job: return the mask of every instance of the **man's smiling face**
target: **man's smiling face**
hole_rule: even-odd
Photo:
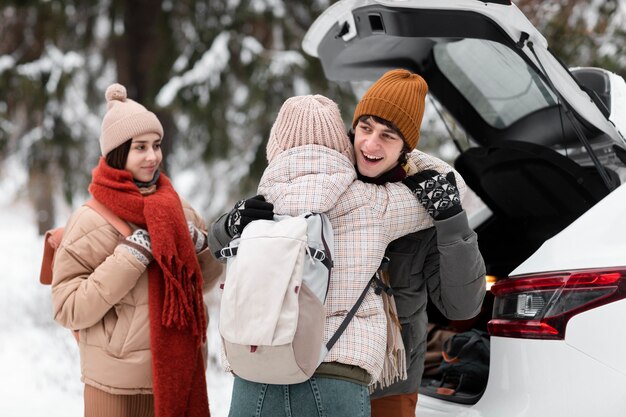
[[[359,173],[367,177],[374,178],[378,177],[392,168],[397,164],[402,151],[404,147],[404,142],[399,132],[383,124],[376,122],[372,117],[359,119],[354,131],[355,133],[354,145],[356,162]]]

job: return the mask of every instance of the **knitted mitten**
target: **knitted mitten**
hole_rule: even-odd
[[[208,240],[204,231],[195,226],[194,222],[188,221],[188,229],[191,237],[194,244],[196,253],[199,253],[205,249],[208,245]]]
[[[418,200],[435,220],[443,220],[451,217],[461,212],[462,208],[454,172],[450,172],[445,176],[433,170],[426,170],[405,178],[403,182],[416,196]]]
[[[226,229],[231,238],[240,235],[244,228],[252,221],[260,219],[271,220],[273,219],[273,204],[266,202],[264,196],[258,195],[251,198],[237,202],[228,215],[226,223]]]
[[[147,266],[153,259],[150,236],[146,230],[142,229],[136,229],[132,234],[119,243],[142,263]]]

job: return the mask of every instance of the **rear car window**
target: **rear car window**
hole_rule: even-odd
[[[491,41],[476,39],[463,39],[458,41],[436,44],[434,48],[435,61],[442,72],[476,110],[487,123],[496,128],[505,128],[521,118],[537,110],[557,104],[556,97],[542,80],[526,63],[521,57],[504,45]]]

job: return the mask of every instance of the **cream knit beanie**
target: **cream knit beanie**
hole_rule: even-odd
[[[345,155],[354,165],[354,153],[352,145],[348,139],[347,132],[338,107],[334,101],[322,95],[303,95],[289,98],[284,102],[272,127],[266,150],[268,162],[271,162],[280,152],[296,147],[311,144],[323,145]]]
[[[105,92],[105,96],[107,103],[107,111],[103,119],[101,129],[100,142],[101,152],[104,157],[111,151],[125,142],[140,134],[151,133],[157,133],[162,139],[163,135],[163,128],[155,114],[149,111],[142,105],[132,100],[127,98],[126,88],[120,84],[115,83],[109,86]]]

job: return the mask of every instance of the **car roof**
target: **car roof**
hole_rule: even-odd
[[[428,81],[430,91],[479,144],[488,145],[503,140],[521,140],[558,148],[582,149],[575,131],[580,129],[595,148],[605,149],[615,145],[624,147],[624,139],[561,63],[549,52],[546,40],[515,5],[507,1],[447,0],[410,0],[402,1],[344,0],[330,6],[313,24],[303,40],[303,50],[320,59],[327,79],[342,81],[375,80],[387,70],[400,67],[419,73]],[[563,100],[569,105],[578,123],[572,123],[566,116]],[[533,90],[523,91],[524,99],[516,99],[514,92],[522,89],[527,83]]]

